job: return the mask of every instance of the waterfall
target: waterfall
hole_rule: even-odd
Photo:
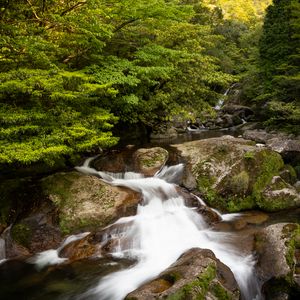
[[[128,179],[124,175],[121,179],[119,174],[100,172],[85,165],[83,172],[103,177],[103,180],[114,186],[123,186],[142,193],[143,203],[138,206],[136,215],[122,218],[107,228],[102,240],[103,245],[112,240],[114,246],[110,253],[113,257],[135,259],[137,262],[133,267],[110,274],[101,279],[98,285],[76,299],[85,299],[92,297],[103,300],[121,300],[130,292],[134,290],[144,283],[156,277],[178,259],[180,255],[191,248],[197,247],[212,250],[218,259],[219,259],[231,269],[239,285],[244,300],[261,299],[258,285],[255,278],[255,261],[252,255],[241,255],[230,243],[232,237],[230,233],[216,232],[210,229],[203,217],[192,208],[186,206],[183,197],[178,194],[174,184],[168,183],[179,177],[178,173],[182,172],[184,166],[178,165],[163,169],[153,177],[149,178],[138,176]],[[227,214],[224,219],[231,219]],[[232,218],[238,217],[235,214]]]
[[[5,244],[5,240],[2,238],[0,238],[0,265],[2,261],[3,262],[4,262],[6,257]]]
[[[229,91],[237,85],[237,83],[232,84],[228,89],[227,89],[223,95],[223,97],[219,99],[215,107],[213,108],[216,110],[220,110],[222,107],[224,103],[226,95],[227,96],[229,92]]]

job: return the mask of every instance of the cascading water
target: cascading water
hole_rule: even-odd
[[[243,256],[230,244],[231,237],[230,233],[223,233],[212,231],[202,217],[192,208],[186,206],[184,200],[177,192],[174,184],[170,183],[174,181],[183,168],[183,164],[163,169],[152,178],[146,178],[135,173],[114,176],[112,173],[99,172],[85,164],[81,167],[77,167],[77,170],[102,177],[104,181],[116,186],[124,186],[142,193],[143,203],[139,205],[135,216],[122,218],[107,228],[102,241],[103,245],[110,241],[113,245],[111,253],[114,257],[131,258],[137,260],[136,264],[131,268],[113,273],[103,278],[97,286],[76,299],[83,299],[94,298],[105,300],[117,300],[124,299],[128,293],[134,290],[147,281],[151,280],[177,260],[181,254],[191,248],[197,247],[212,250],[219,259],[231,269],[240,287],[243,299],[249,300],[262,298],[259,289],[254,270],[255,261],[251,255]],[[231,218],[227,214],[226,219]]]
[[[0,238],[0,264],[5,261],[6,256],[5,245],[5,240],[2,238]]]
[[[35,264],[37,269],[40,270],[47,266],[60,264],[68,260],[66,259],[68,258],[63,258],[59,257],[59,252],[67,245],[74,241],[79,240],[83,238],[89,234],[89,232],[86,232],[75,235],[72,235],[66,238],[60,246],[60,247],[56,249],[52,249],[41,252],[28,259],[27,262],[34,264]]]
[[[227,96],[229,92],[229,91],[237,85],[235,82],[234,84],[229,87],[225,92],[223,95],[225,97],[220,98],[217,103],[215,107],[213,108],[216,110],[220,110],[222,107],[224,103],[226,95]]]

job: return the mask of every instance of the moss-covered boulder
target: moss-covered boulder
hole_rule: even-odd
[[[163,167],[166,162],[168,158],[168,152],[167,150],[160,147],[156,147],[152,148],[141,148],[136,151],[133,155],[134,162],[134,166],[136,171],[142,173],[147,176],[152,176]]]
[[[292,186],[285,181],[279,176],[274,176],[271,181],[264,190],[262,194],[262,200],[260,204],[260,207],[266,210],[273,211],[281,210],[282,209],[296,207],[300,207],[300,195],[298,191]]]
[[[70,172],[68,173],[58,173],[42,180],[42,186],[44,194],[55,204],[58,210],[60,227],[63,233],[68,233],[83,230],[90,230],[103,227],[114,221],[121,216],[135,214],[137,205],[140,199],[140,194],[125,188],[114,187],[107,184],[95,177],[86,175],[76,172]]]
[[[257,270],[258,275],[263,285],[263,291],[266,296],[266,299],[286,299],[277,297],[284,294],[287,299],[292,299],[296,295],[300,296],[300,284],[299,280],[300,272],[299,268],[300,262],[299,252],[300,250],[300,228],[299,224],[278,223],[267,227],[255,236],[255,249],[258,257]]]
[[[140,300],[163,299],[173,300],[200,299],[240,299],[240,293],[237,284],[233,275],[229,268],[218,260],[215,256],[212,251],[195,248],[185,253],[172,265],[155,279],[141,286],[141,287],[127,295],[126,300]]]
[[[179,150],[186,162],[186,170],[183,184],[191,189],[196,188],[210,205],[225,211],[234,212],[249,209],[258,208],[268,211],[273,211],[300,206],[297,193],[294,187],[285,182],[286,188],[288,187],[290,192],[290,198],[279,197],[271,199],[268,194],[274,188],[271,183],[274,176],[279,176],[280,171],[284,168],[284,162],[279,154],[264,147],[256,146],[254,142],[228,136],[224,136],[219,138],[214,138],[189,142],[173,146]]]

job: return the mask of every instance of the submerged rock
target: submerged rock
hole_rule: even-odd
[[[261,147],[257,147],[253,142],[239,138],[234,138],[231,136],[223,136],[223,137],[189,142],[177,145],[172,145],[179,151],[186,162],[186,168],[183,183],[187,188],[192,189],[196,188],[202,195],[207,203],[214,207],[227,211],[234,212],[247,209],[261,208],[266,211],[273,211],[300,206],[300,204],[297,193],[294,187],[285,182],[285,187],[289,189],[289,198],[279,196],[271,199],[270,196],[272,192],[276,194],[278,189],[276,186],[272,186],[272,179],[280,173],[284,166],[284,163],[281,157],[277,152]]]
[[[257,234],[255,238],[255,246],[258,257],[257,269],[258,275],[263,284],[263,289],[267,299],[282,299],[278,296],[285,294],[291,296],[300,295],[300,289],[299,280],[300,270],[296,268],[300,264],[300,260],[297,254],[300,249],[300,226],[296,224],[279,223],[279,224],[270,225]]]
[[[44,193],[56,206],[58,210],[60,227],[63,233],[67,233],[82,230],[89,230],[103,227],[116,220],[121,216],[131,215],[135,214],[137,205],[140,200],[140,196],[138,193],[128,189],[111,186],[107,184],[95,177],[81,174],[76,172],[70,172],[68,173],[58,173],[43,179],[42,184]]]
[[[240,293],[234,277],[230,269],[216,258],[212,251],[195,248],[185,253],[172,265],[155,279],[141,286],[141,287],[127,295],[126,300],[176,299],[180,300],[191,299],[239,299]]]

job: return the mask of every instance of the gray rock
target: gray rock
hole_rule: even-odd
[[[275,136],[271,134],[266,132],[265,130],[245,130],[243,134],[243,138],[245,139],[254,141],[258,143],[264,143],[264,144],[270,139],[274,137]]]
[[[280,223],[278,224],[270,225],[257,234],[255,239],[256,241],[255,246],[258,258],[257,269],[258,274],[263,284],[263,289],[266,299],[293,299],[295,295],[300,293],[300,286],[298,281],[299,277],[299,271],[297,268],[299,261],[299,257],[295,254],[299,252],[300,244],[300,226],[297,224],[289,223]]]

